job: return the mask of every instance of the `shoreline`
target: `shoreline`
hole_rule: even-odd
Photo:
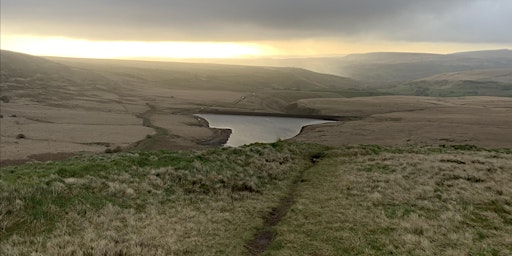
[[[210,137],[200,141],[195,142],[200,145],[212,146],[216,146],[220,147],[226,144],[230,137],[232,133],[232,130],[227,128],[221,129],[223,128],[218,128],[210,127],[210,125],[208,121],[204,118],[195,114],[191,115],[196,118],[200,125],[209,129],[214,133]]]
[[[232,128],[223,128],[211,127],[207,119],[200,115],[209,115],[213,116],[221,114],[209,112],[207,113],[203,113],[193,114],[202,125],[209,127],[207,128],[222,132],[216,136],[214,135],[210,136],[213,137],[212,142],[222,142],[221,146],[225,145],[229,139],[232,132]],[[315,115],[298,115],[292,116],[287,114],[275,113],[266,113],[258,112],[257,114],[247,115],[242,112],[238,111],[231,115],[234,119],[238,116],[243,117],[255,118],[260,117],[268,117],[291,118],[310,118]],[[339,117],[335,120],[332,116],[328,116],[331,118],[314,118],[319,121],[319,123],[305,124],[301,125],[300,130],[294,135],[290,137],[283,138],[282,140],[290,140],[298,136],[303,132],[305,127],[306,127],[328,123],[342,122],[337,119],[346,118],[344,117]],[[281,140],[277,138],[275,141],[270,141],[264,142],[258,141],[250,142],[247,144],[258,143],[271,143]],[[314,117],[320,117],[318,114]],[[233,146],[234,147],[242,146],[243,145]],[[228,132],[223,134],[222,131]],[[230,114],[222,114],[227,116]],[[320,116],[323,117],[328,117],[326,116]]]
[[[292,113],[272,112],[262,112],[242,111],[226,109],[195,109],[191,110],[186,110],[180,113],[185,114],[189,114],[193,115],[198,114],[213,114],[232,115],[255,116],[264,116],[279,117],[300,118],[304,118],[317,119],[331,121],[348,121],[359,120],[363,117],[359,116],[351,116],[329,115],[305,114]]]
[[[187,109],[179,112],[180,114],[193,116],[198,122],[200,126],[206,127],[211,130],[213,134],[207,138],[202,140],[196,141],[197,147],[191,147],[190,150],[199,149],[206,147],[221,147],[226,144],[232,133],[232,129],[223,129],[210,127],[209,121],[195,114],[223,114],[228,115],[261,116],[319,119],[329,121],[343,121],[360,119],[360,117],[352,116],[337,116],[323,115],[301,114],[295,114],[271,112],[257,112],[215,109]],[[23,164],[36,161],[56,161],[65,160],[74,156],[78,156],[91,153],[96,154],[108,154],[103,152],[60,152],[58,153],[48,153],[31,155],[26,158],[20,159],[7,159],[0,161],[0,167],[4,167]],[[144,114],[138,116],[143,119],[143,125],[148,126],[155,129],[156,134],[150,137],[134,143],[121,151],[125,152],[135,150],[140,150],[144,147],[139,147],[149,141],[156,141],[157,144],[166,144],[167,140],[166,138],[169,134],[163,132],[161,127],[154,126]],[[306,126],[303,126],[298,134],[290,139],[300,135]],[[149,112],[154,111],[154,109],[150,109]]]
[[[204,149],[208,147],[222,147],[227,141],[232,133],[232,129],[227,129],[211,128],[207,120],[201,117],[183,113],[181,114],[193,116],[198,121],[199,125],[207,128],[212,131],[212,135],[207,138],[202,140],[194,141],[195,145],[187,148],[172,148],[172,143],[168,138],[174,136],[165,129],[154,125],[145,114],[148,113],[144,113],[138,116],[143,119],[143,126],[150,127],[155,130],[155,134],[133,143],[129,146],[121,150],[121,152],[125,152],[145,150],[154,151],[162,149],[173,150],[197,150]],[[0,161],[0,168],[11,166],[15,166],[33,162],[60,161],[74,157],[89,154],[108,154],[110,153],[100,152],[80,151],[82,152],[64,152],[50,153],[52,152],[29,155],[25,158],[13,159],[5,159]],[[150,109],[149,112],[154,111],[154,109]]]

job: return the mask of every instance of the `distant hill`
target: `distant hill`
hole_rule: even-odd
[[[53,75],[63,73],[69,73],[71,69],[65,65],[54,62],[44,58],[10,51],[0,50],[0,57],[1,71],[2,75],[7,76],[28,77],[36,74],[47,75]]]
[[[70,81],[81,82],[85,80],[94,80],[100,83],[145,83],[153,85],[186,89],[224,89],[244,91],[258,89],[284,89],[299,90],[349,88],[357,88],[359,83],[351,79],[332,75],[322,74],[298,68],[255,67],[251,66],[191,63],[105,60],[46,57],[39,57],[2,50],[1,55],[1,69],[3,82],[13,78],[36,79],[51,81]]]
[[[433,76],[421,79],[418,81],[462,81],[466,80],[479,81],[483,82],[486,81],[493,81],[495,82],[512,84],[512,68],[507,69],[499,69],[477,70],[448,73]]]
[[[477,51],[462,52],[451,54],[454,56],[458,56],[474,58],[487,59],[508,59],[512,58],[512,51],[507,49],[499,49],[501,50],[497,50]]]
[[[355,80],[338,76],[318,73],[300,68],[274,67],[260,67],[236,65],[166,62],[89,59],[45,57],[39,57],[1,50],[1,69],[0,98],[5,99],[23,99],[29,102],[46,102],[53,105],[60,105],[71,100],[80,101],[85,99],[106,102],[118,102],[123,98],[141,98],[150,101],[157,97],[175,97],[178,91],[189,91],[188,95],[176,100],[186,104],[197,101],[206,106],[218,104],[219,100],[212,100],[205,94],[227,92],[226,95],[241,95],[224,105],[228,107],[232,106],[277,111],[281,111],[283,107],[297,100],[307,98],[371,95],[379,92],[368,92],[361,88],[361,84]],[[227,98],[219,101],[225,102]]]
[[[512,50],[502,49],[500,50],[495,50],[464,52],[449,54],[412,53],[394,52],[381,52],[361,54],[353,54],[341,57],[290,58],[282,59],[254,59],[222,60],[226,63],[252,65],[260,65],[284,67],[296,67],[303,68],[317,72],[337,75],[354,79],[361,81],[363,84],[379,86],[400,83],[419,79],[445,73],[487,69],[512,68]]]
[[[61,82],[68,81],[82,82],[87,81],[106,82],[106,79],[93,72],[78,69],[59,63],[50,60],[46,58],[40,57],[14,52],[4,50],[0,50],[0,70],[3,83],[12,79],[28,79],[33,82],[38,81],[57,81]]]
[[[191,89],[218,89],[240,91],[249,91],[267,89],[296,90],[338,89],[357,88],[361,85],[355,80],[334,75],[322,74],[299,68],[271,67],[262,67],[237,65],[191,63],[112,60],[78,59],[48,57],[53,61],[71,67],[92,71],[113,80],[124,83],[145,83],[156,86],[163,86],[168,88]]]
[[[388,93],[395,94],[426,96],[505,96],[512,97],[512,68],[506,69],[495,69],[477,70],[457,72],[447,73],[433,76],[404,83],[394,87],[384,90]]]
[[[393,83],[419,79],[435,75],[444,73],[486,69],[512,68],[512,51],[508,50],[497,50],[495,51],[485,51],[458,53],[445,55],[437,54],[397,53],[374,53],[358,55],[350,55],[341,59],[338,66],[340,75],[344,75],[356,79],[377,83]]]
[[[1,50],[2,91],[31,87],[60,89],[59,84],[73,85],[78,90],[85,88],[92,88],[110,90],[114,87],[128,89],[134,86],[141,88],[157,87],[162,88],[196,90],[217,90],[247,92],[266,92],[272,95],[274,91],[280,94],[279,98],[286,97],[288,101],[306,97],[323,97],[327,95],[313,94],[308,92],[328,93],[332,96],[351,97],[389,94],[412,95],[449,96],[480,95],[511,96],[509,72],[512,68],[512,50],[495,50],[446,54],[400,53],[387,52],[349,55],[344,57],[326,58],[271,60],[252,60],[257,64],[269,63],[278,66],[308,66],[322,70],[340,73],[356,79],[315,72],[298,67],[280,67],[198,63],[112,60],[46,57],[45,58]],[[245,63],[249,60],[239,60]],[[287,92],[301,92],[292,94]]]
[[[442,55],[437,54],[421,53],[413,53],[391,52],[374,52],[376,53],[356,54],[351,54],[344,57],[339,60],[345,62],[350,62],[356,64],[397,64],[402,63],[421,62],[434,60],[438,60]]]

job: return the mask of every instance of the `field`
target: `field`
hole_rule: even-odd
[[[272,255],[380,255],[385,254],[444,255],[507,255],[512,253],[512,200],[511,177],[512,155],[511,150],[487,150],[469,146],[431,147],[399,147],[359,146],[332,148],[318,145],[279,142],[272,144],[257,144],[240,148],[226,148],[195,152],[162,151],[76,157],[65,161],[29,164],[3,168],[0,177],[0,251],[2,255],[191,255],[249,255],[261,253]]]

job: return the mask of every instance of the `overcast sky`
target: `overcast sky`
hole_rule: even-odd
[[[415,42],[489,43],[505,45],[512,45],[512,0],[298,0],[107,0],[2,0],[1,5],[2,34],[26,34],[44,36],[61,36],[92,40],[145,41],[209,41],[232,42],[236,41],[303,40],[319,38],[373,38],[381,40]]]

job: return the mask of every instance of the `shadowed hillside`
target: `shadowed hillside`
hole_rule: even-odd
[[[342,57],[293,58],[285,59],[237,60],[230,60],[229,63],[278,66],[300,67],[318,72],[338,75],[351,78],[362,81],[363,83],[377,86],[382,85],[399,83],[428,77],[439,74],[451,72],[457,72],[484,69],[489,69],[512,68],[512,50],[502,49],[504,50],[496,50],[464,52],[449,54],[408,53],[394,52],[383,52],[360,54],[353,54]]]
[[[500,69],[478,70],[458,72],[448,73],[433,76],[405,83],[387,90],[386,92],[397,94],[424,96],[439,96],[443,97],[452,96],[503,96],[512,97],[512,68],[507,69]]]
[[[508,50],[498,50],[496,51],[486,51],[459,53],[446,55],[432,54],[404,53],[375,53],[356,55],[350,55],[342,59],[339,68],[340,72],[338,74],[343,75],[357,79],[375,82],[396,82],[401,81],[414,80],[442,73],[465,71],[479,69],[512,68],[512,51]]]
[[[332,75],[321,74],[298,68],[280,68],[209,64],[132,61],[53,58],[45,58],[1,50],[2,82],[12,82],[12,79],[29,79],[33,81],[60,82],[66,81],[85,82],[94,81],[104,83],[127,83],[155,85],[168,88],[191,89],[222,89],[240,91],[250,91],[262,89],[289,89],[294,90],[331,89],[340,89],[355,88],[359,86],[357,82],[350,79]]]
[[[251,91],[265,89],[289,89],[294,90],[331,89],[338,89],[357,88],[360,84],[354,80],[333,75],[322,74],[298,68],[255,67],[251,66],[210,64],[163,62],[130,61],[108,60],[73,59],[62,58],[49,58],[54,61],[68,66],[96,72],[118,81],[134,83],[142,82],[170,88],[189,89],[219,89],[241,91]]]
[[[176,93],[165,92],[161,90],[184,90],[247,93],[229,101],[237,103],[238,108],[248,104],[250,109],[271,109],[276,110],[298,99],[316,97],[332,97],[337,95],[331,92],[341,90],[359,92],[360,84],[354,80],[333,75],[322,74],[297,68],[255,67],[250,66],[188,63],[109,60],[60,58],[45,58],[7,51],[1,51],[2,95],[11,98],[24,98],[55,103],[60,100],[87,97],[98,98],[97,91],[103,92],[99,97],[108,100],[119,100],[119,97],[176,97]],[[206,102],[198,94],[193,100],[200,101],[202,105],[211,105],[212,102]]]
[[[11,82],[14,80],[19,79],[26,80],[26,82],[92,82],[105,83],[109,81],[101,76],[93,72],[88,71],[75,68],[49,60],[50,59],[9,51],[1,50],[0,54],[1,76],[2,82]]]

